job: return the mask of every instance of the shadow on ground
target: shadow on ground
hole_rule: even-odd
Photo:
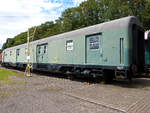
[[[63,74],[57,73],[45,72],[37,71],[33,71],[33,73],[38,75],[39,76],[43,76],[54,77],[58,78],[69,79],[73,81],[82,82],[89,84],[104,84],[104,82],[102,78],[103,77],[98,77],[94,78],[90,77],[77,77],[70,75]],[[110,83],[108,84],[107,82],[107,85],[111,85],[119,87],[130,88],[142,88],[140,89],[150,90],[150,77],[146,76],[148,77],[141,77],[143,78],[137,77],[139,78],[133,78],[133,80],[132,81],[126,80],[114,80]],[[13,68],[13,71],[17,71],[18,73],[18,70],[14,70]],[[19,70],[23,72],[25,71],[23,70]]]
[[[150,91],[150,78],[135,78],[131,81],[133,82],[131,82],[124,80],[114,80],[112,84],[113,85],[127,88],[136,88],[149,89]]]
[[[129,88],[139,88],[147,90],[149,89],[150,91],[150,77],[143,77],[141,78],[133,78],[133,80],[132,81],[126,80],[114,80],[110,83],[107,83],[107,85],[111,85],[120,87]],[[69,75],[57,73],[41,72],[37,71],[39,72],[35,71],[37,72],[33,72],[41,76],[49,76],[59,78],[69,79],[73,81],[83,82],[91,84],[104,84],[103,78],[101,77],[91,78],[93,77],[77,77]]]

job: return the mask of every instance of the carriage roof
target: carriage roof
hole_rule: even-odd
[[[132,16],[127,16],[129,17],[126,17],[114,20],[107,22],[102,23],[95,25],[87,27],[72,31],[56,35],[52,36],[51,36],[47,38],[42,39],[31,42],[30,45],[36,45],[49,42],[50,41],[52,41],[60,39],[72,37],[79,36],[79,35],[83,36],[91,34],[99,33],[107,30],[116,29],[120,29],[122,27],[128,27],[133,24],[137,24],[138,26],[142,26],[136,17]],[[6,50],[18,49],[26,46],[26,42],[25,44],[23,44],[13,47],[5,49]]]

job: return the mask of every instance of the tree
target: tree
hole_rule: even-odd
[[[115,19],[116,19],[127,16],[134,16],[138,17],[140,21],[143,25],[145,29],[146,30],[150,29],[150,23],[149,25],[150,17],[150,0],[89,0],[82,2],[78,7],[70,8],[66,9],[58,19],[54,21],[49,21],[37,26],[37,28],[34,39],[32,40],[36,40],[44,38],[58,34],[62,33],[81,28],[92,25],[97,24]],[[2,49],[3,49],[21,44],[26,43],[27,37],[27,31],[16,36],[12,39],[8,39],[3,45]],[[33,32],[35,27],[31,27],[33,28],[30,28],[31,36]]]

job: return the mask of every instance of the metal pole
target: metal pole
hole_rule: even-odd
[[[27,76],[31,76],[30,69],[31,69],[30,58],[30,37],[29,30],[28,28],[27,37],[27,64],[25,72],[26,77]],[[36,27],[35,27],[32,38],[32,42],[36,31]],[[32,47],[33,58],[34,60],[34,51]],[[32,65],[33,65],[33,64],[32,63]]]
[[[27,64],[25,72],[26,77],[27,76],[31,76],[30,69],[31,69],[30,62],[30,41],[29,30],[28,28],[27,39]]]
[[[33,62],[32,60],[32,65],[33,67],[34,59],[34,49],[32,45],[32,56]],[[33,41],[37,27],[35,27],[32,37],[32,41]]]

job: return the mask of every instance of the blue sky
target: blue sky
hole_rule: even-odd
[[[87,0],[2,0],[0,4],[0,49],[2,45],[6,40],[8,38],[12,38],[18,34],[25,31],[29,28],[33,26],[39,25],[44,22],[54,20],[58,18],[64,10],[70,7],[75,7],[77,6],[82,2]]]

